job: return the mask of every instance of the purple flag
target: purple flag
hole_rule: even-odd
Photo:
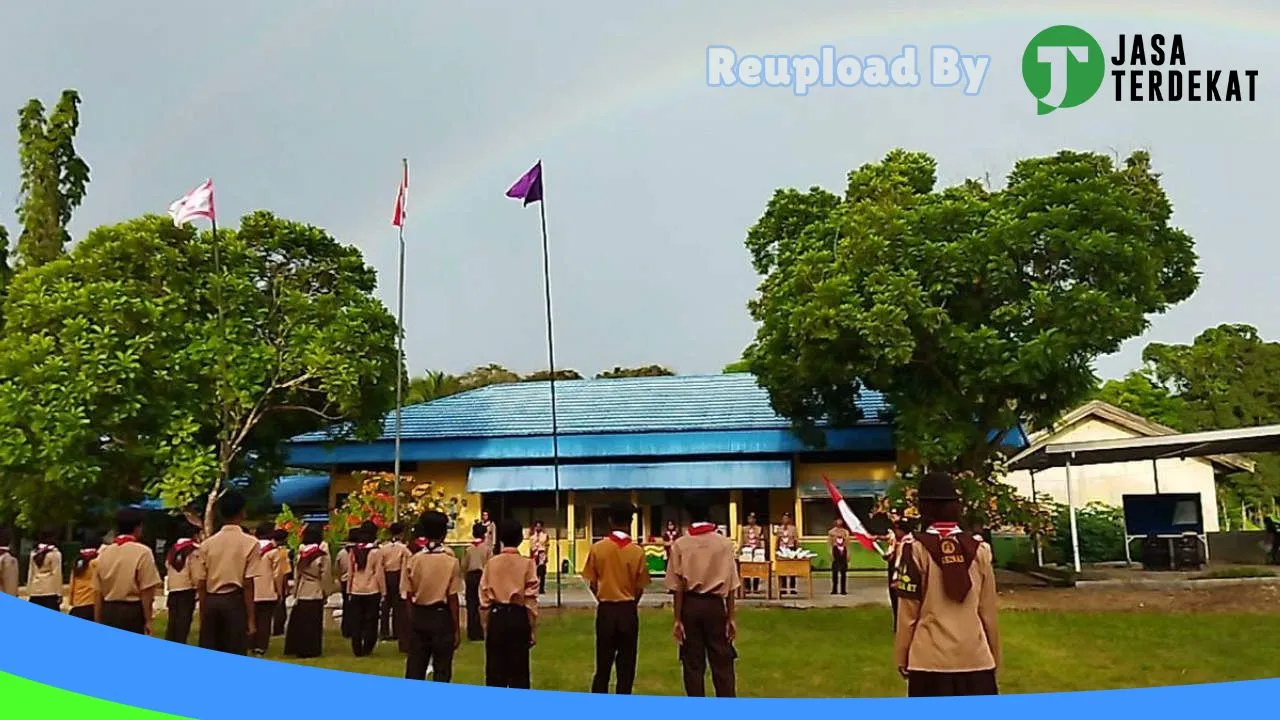
[[[534,166],[512,185],[506,193],[507,197],[523,200],[525,206],[535,202],[540,202],[543,198],[543,189],[541,173],[541,163],[539,160]]]

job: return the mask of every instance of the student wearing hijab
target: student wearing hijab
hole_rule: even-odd
[[[252,638],[251,650],[254,655],[261,657],[265,655],[269,648],[274,612],[281,599],[283,583],[278,549],[273,538],[275,531],[274,523],[268,521],[260,524],[256,531],[259,556],[259,575],[254,584],[254,612],[256,632]]]
[[[144,513],[139,509],[126,507],[118,511],[116,519],[117,533],[111,545],[101,551],[94,572],[94,585],[97,591],[95,618],[98,623],[137,634],[151,635],[155,594],[162,584],[152,549],[140,542]]]
[[[917,493],[923,531],[904,536],[899,552],[898,586],[898,620],[895,638],[895,659],[899,671],[907,681],[909,697],[997,695],[996,671],[1001,661],[997,611],[997,597],[991,551],[981,537],[962,530],[958,525],[962,506],[949,474],[935,472],[922,477]]]
[[[272,540],[276,546],[276,552],[278,556],[278,567],[281,579],[280,596],[272,615],[271,632],[273,637],[282,636],[286,633],[287,614],[286,599],[289,594],[292,571],[292,566],[288,544],[289,534],[286,530],[279,528],[273,532]]]
[[[302,659],[320,657],[323,651],[323,622],[324,606],[332,580],[332,573],[327,546],[324,542],[321,527],[308,526],[303,529],[302,540],[294,570],[294,588],[295,604],[289,615],[284,646],[284,655]]]
[[[503,548],[487,562],[480,584],[481,616],[485,632],[485,677],[487,686],[528,689],[530,685],[530,650],[536,643],[539,586],[534,560],[519,555],[519,546],[523,539],[523,529],[517,520],[504,520],[497,529],[497,538]]]
[[[485,566],[493,554],[486,540],[487,529],[482,523],[474,523],[472,529],[473,540],[464,553],[461,562],[461,571],[464,575],[467,615],[467,636],[469,641],[484,640],[480,606],[480,584]]]
[[[57,611],[61,609],[63,587],[62,556],[55,544],[56,532],[48,529],[39,532],[37,545],[30,554],[28,577],[28,592],[30,602]]]
[[[70,615],[84,620],[95,621],[97,601],[97,592],[94,581],[101,541],[100,536],[90,532],[85,535],[82,546],[72,567],[69,592]]]
[[[444,541],[448,528],[448,518],[442,512],[430,511],[422,515],[416,533],[427,540],[426,546],[412,556],[405,565],[402,599],[408,610],[409,620],[405,632],[409,640],[409,650],[406,662],[406,680],[425,680],[430,666],[434,668],[433,681],[450,682],[452,678],[453,656],[460,644],[461,630],[458,595],[460,588],[460,565],[456,557],[445,552]]]
[[[356,535],[358,542],[351,550],[348,559],[350,567],[347,588],[351,613],[351,640],[354,657],[365,657],[373,653],[378,640],[378,618],[381,606],[386,594],[385,573],[382,553],[376,545],[377,527],[371,522],[366,522],[360,526]]]
[[[0,528],[0,593],[17,597],[19,592],[19,562],[11,547],[11,538],[10,531],[6,528]]]
[[[185,519],[179,522],[178,539],[170,546],[165,559],[167,587],[166,603],[168,615],[165,640],[184,644],[188,642],[196,607],[196,569],[199,563],[199,543],[202,533],[201,529]]]

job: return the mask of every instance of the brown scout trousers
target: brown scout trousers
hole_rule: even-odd
[[[530,642],[531,630],[528,610],[522,604],[496,604],[490,607],[485,642],[485,686],[530,689]]]
[[[410,625],[402,631],[408,636],[409,647],[405,678],[411,680],[425,680],[428,666],[433,666],[433,681],[451,683],[455,632],[452,615],[446,603],[437,603],[430,605],[413,605],[410,611]]]
[[[123,602],[113,602],[103,601],[102,624],[122,630],[138,634],[143,634],[145,630],[145,619],[141,602],[137,601]]]
[[[735,697],[734,652],[727,636],[727,614],[725,598],[715,595],[684,593],[681,619],[685,633],[685,640],[680,650],[686,694],[691,697],[702,697],[706,695],[705,682],[705,672],[709,664],[716,697]]]
[[[166,628],[165,640],[186,644],[188,640],[196,606],[196,589],[171,592],[167,595],[166,602],[168,613],[168,622]]]
[[[351,617],[351,623],[350,628],[353,653],[355,657],[366,657],[374,652],[378,639],[378,620],[382,599],[381,594],[353,594],[349,596],[348,607]]]
[[[937,697],[998,695],[995,670],[971,672],[932,672],[910,671],[908,675],[908,697]]]
[[[598,604],[595,623],[596,645],[596,666],[591,689],[591,693],[608,694],[611,673],[615,664],[617,671],[616,694],[631,695],[636,673],[639,625],[637,605],[636,601],[610,602],[602,601]]]
[[[466,573],[465,578],[465,584],[467,620],[467,637],[471,642],[485,639],[481,620],[480,609],[479,588],[483,573],[483,570],[473,570]]]
[[[199,647],[236,655],[247,655],[249,643],[248,630],[248,618],[244,602],[243,589],[238,588],[227,593],[206,595],[204,606],[201,612],[201,622],[199,634]]]
[[[255,602],[255,633],[252,640],[252,649],[264,655],[268,649],[272,635],[272,624],[274,612],[278,604],[277,600]]]
[[[402,575],[401,571],[389,571],[384,574],[387,593],[380,608],[379,635],[381,640],[388,641],[395,639],[401,639],[401,645],[405,645],[404,624],[404,615],[405,605],[400,595],[400,583]]]

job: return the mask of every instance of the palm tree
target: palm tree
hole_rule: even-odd
[[[411,379],[406,390],[404,401],[406,405],[416,404],[431,401],[461,392],[464,388],[457,376],[441,371],[428,371],[424,376]]]

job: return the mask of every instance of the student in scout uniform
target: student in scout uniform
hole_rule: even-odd
[[[671,545],[676,539],[681,536],[681,532],[677,524],[674,520],[668,520],[664,531],[662,537],[665,558],[667,563],[670,563]]]
[[[263,573],[258,541],[241,527],[245,504],[244,496],[234,491],[228,491],[218,502],[223,523],[220,529],[202,543],[196,564],[197,594],[200,611],[199,645],[203,648],[239,655],[248,654],[250,638],[258,631],[255,613],[256,585],[271,585],[272,577]]]
[[[406,562],[403,586],[403,604],[408,607],[409,619],[405,632],[409,639],[409,650],[406,662],[406,680],[425,680],[429,665],[434,667],[433,679],[438,682],[451,682],[454,651],[460,646],[461,631],[458,593],[460,589],[460,565],[456,557],[445,552],[444,540],[448,530],[448,518],[443,513],[432,511],[422,514],[416,533],[427,540],[426,546]]]
[[[741,538],[741,546],[744,551],[744,557],[750,560],[755,561],[756,550],[764,548],[764,531],[758,524],[755,513],[749,513],[747,519],[740,532]],[[748,578],[749,591],[755,593],[760,591],[760,578]]]
[[[371,522],[365,522],[360,527],[356,535],[358,542],[351,550],[348,557],[349,567],[349,579],[347,585],[351,615],[351,638],[353,653],[356,657],[366,657],[372,653],[378,641],[378,616],[387,592],[383,556],[376,543],[377,527]]]
[[[350,579],[350,568],[351,552],[357,543],[358,529],[352,529],[348,531],[345,544],[339,550],[336,557],[342,599],[340,628],[343,639],[352,637],[350,624],[352,616],[350,609],[348,586]]]
[[[894,509],[881,514],[877,518],[886,525],[886,532],[878,538],[886,543],[882,557],[886,561],[887,569],[888,591],[891,608],[892,625],[895,632],[897,627],[897,617],[898,599],[896,591],[897,581],[898,552],[903,538],[906,534],[900,515]]]
[[[302,532],[302,542],[295,565],[293,591],[295,598],[295,605],[289,615],[284,645],[284,655],[299,658],[313,658],[321,656],[323,648],[323,622],[324,606],[332,580],[332,573],[327,546],[323,541],[322,528],[307,525]]]
[[[665,586],[673,594],[674,622],[673,635],[680,648],[684,687],[688,696],[705,696],[705,670],[710,666],[716,697],[736,697],[734,669],[736,629],[735,594],[741,586],[732,541],[716,532],[716,526],[709,521],[709,506],[703,498],[686,500],[686,508],[693,521],[687,533],[673,542],[670,562],[665,577]]]
[[[932,472],[921,479],[917,494],[924,531],[904,536],[899,553],[898,586],[898,622],[895,637],[895,660],[900,673],[907,679],[909,697],[977,695],[997,695],[996,671],[1001,660],[997,614],[997,597],[991,551],[981,537],[961,530],[958,524],[962,508],[949,474]]]
[[[283,586],[278,548],[273,539],[275,528],[272,522],[260,523],[256,531],[260,566],[260,574],[254,584],[254,603],[255,631],[251,643],[251,653],[260,657],[265,655],[269,647],[274,612],[281,598]]]
[[[201,530],[190,522],[180,520],[179,538],[168,550],[165,561],[167,585],[166,601],[168,616],[165,639],[170,641],[187,644],[196,606],[196,586],[199,545]]]
[[[828,543],[832,556],[832,587],[831,594],[847,594],[847,577],[849,554],[850,533],[845,526],[842,518],[837,517],[832,528],[828,534]]]
[[[5,528],[0,528],[0,593],[6,594],[17,597],[19,592],[19,563],[11,548],[11,538],[10,531]]]
[[[498,539],[497,534],[497,528],[496,523],[492,521],[488,511],[482,511],[480,520],[479,522],[486,528],[486,542],[492,552],[496,552]]]
[[[501,551],[489,560],[482,575],[480,588],[481,618],[485,633],[485,673],[487,686],[528,689],[530,685],[530,650],[536,643],[536,632],[539,588],[534,560],[519,555],[519,546],[523,538],[523,531],[517,520],[504,520],[497,530],[497,539],[502,545]]]
[[[101,551],[94,572],[94,585],[97,591],[95,618],[101,624],[139,634],[151,635],[155,594],[162,583],[152,550],[140,542],[144,514],[141,510],[126,507],[118,511],[116,519],[117,533],[111,545]]]
[[[406,634],[402,632],[406,625],[405,614],[406,608],[401,599],[400,587],[404,563],[414,554],[403,541],[405,526],[400,523],[393,523],[389,529],[391,536],[390,540],[379,547],[383,556],[387,595],[380,614],[380,636],[383,641],[399,640],[401,652],[408,652],[408,639]]]
[[[484,568],[493,554],[486,540],[487,529],[482,523],[475,523],[472,528],[473,541],[466,549],[461,562],[461,571],[464,575],[467,615],[467,632],[468,640],[477,641],[484,639],[480,606],[480,586]]]
[[[535,561],[537,576],[539,580],[539,594],[546,594],[546,581],[548,557],[548,548],[550,541],[549,535],[545,530],[543,524],[540,520],[535,520],[529,535],[530,549],[530,557]]]
[[[70,578],[69,599],[70,609],[69,614],[84,620],[96,621],[97,592],[93,583],[99,556],[100,537],[91,533],[86,533],[82,547],[73,565]]]
[[[777,550],[793,551],[799,549],[799,536],[790,513],[782,513],[782,523],[777,530]],[[782,584],[780,588],[780,595],[798,595],[797,577],[782,578]]]
[[[63,590],[62,556],[55,543],[56,533],[50,530],[43,530],[38,535],[38,540],[29,557],[28,584],[29,602],[60,612]]]
[[[283,529],[276,529],[272,537],[279,559],[278,567],[281,577],[281,583],[280,596],[272,615],[271,636],[282,636],[286,633],[287,613],[286,599],[289,594],[292,574],[292,566],[288,544],[289,538],[289,532]]]
[[[629,504],[616,504],[609,509],[610,534],[591,546],[581,575],[598,601],[595,626],[596,640],[596,666],[591,689],[591,693],[608,693],[611,673],[615,664],[617,668],[616,694],[631,694],[636,672],[639,627],[638,603],[650,580],[645,552],[628,534],[635,509]]]

